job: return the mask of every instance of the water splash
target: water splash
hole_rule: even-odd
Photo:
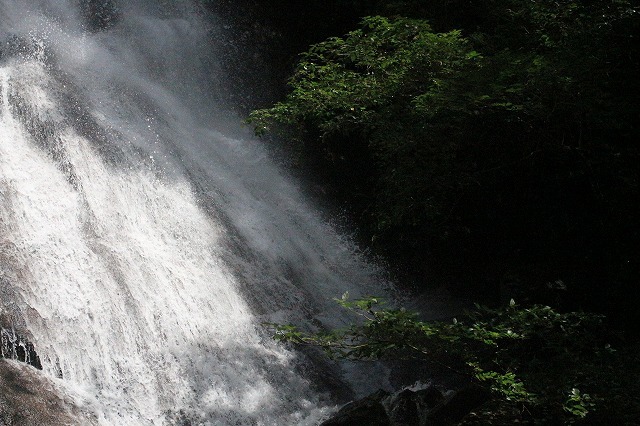
[[[293,183],[273,165],[263,148],[216,97],[216,89],[224,80],[210,55],[215,49],[207,43],[207,23],[189,3],[128,2],[117,5],[117,19],[98,28],[87,26],[87,8],[69,0],[32,1],[0,0],[0,40],[5,39],[0,57],[0,311],[31,335],[46,374],[60,378],[77,391],[78,401],[91,406],[102,424],[314,424],[332,405],[304,373],[301,356],[272,343],[260,326],[261,321],[290,321],[312,325],[338,325],[343,318],[331,299],[347,290],[356,293],[384,293],[378,271],[355,253],[353,246],[334,232],[305,201]]]

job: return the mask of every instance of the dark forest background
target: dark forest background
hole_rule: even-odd
[[[469,391],[478,401],[459,408],[457,420],[437,424],[635,424],[640,414],[638,367],[640,244],[639,226],[640,134],[640,7],[637,0],[338,0],[202,1],[228,24],[215,35],[231,85],[225,96],[289,168],[308,181],[309,193],[337,212],[346,212],[347,226],[355,228],[360,245],[387,264],[396,281],[418,300],[433,287],[442,287],[461,298],[484,304],[452,321],[423,322],[412,312],[381,307],[377,298],[338,302],[362,318],[347,329],[307,334],[290,325],[275,325],[275,338],[295,344],[320,346],[336,358],[414,360],[430,368],[429,378],[442,365],[449,376],[464,377],[456,396]],[[418,408],[421,417],[443,414]],[[383,415],[369,413],[370,420],[379,422]]]
[[[229,29],[226,65],[235,79],[230,97],[243,113],[266,107],[252,116],[256,129],[285,134],[294,166],[315,176],[327,197],[348,208],[363,243],[384,256],[403,283],[417,288],[443,284],[465,296],[485,302],[510,300],[551,303],[570,309],[585,309],[605,313],[627,328],[639,324],[640,243],[638,221],[639,191],[639,22],[637,3],[624,0],[558,1],[475,0],[407,1],[247,1],[239,2],[211,2],[210,7],[235,24]],[[362,16],[385,16],[385,21],[361,22]],[[426,52],[436,39],[439,46]]]

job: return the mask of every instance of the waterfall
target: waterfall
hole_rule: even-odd
[[[160,425],[164,424],[255,425],[315,424],[333,405],[311,378],[308,357],[273,343],[261,325],[265,321],[293,322],[311,327],[340,325],[347,319],[332,300],[348,290],[353,294],[382,294],[390,290],[375,269],[306,202],[295,182],[273,164],[264,147],[220,99],[225,80],[216,61],[211,35],[220,23],[186,1],[138,0],[0,0],[0,326],[19,332],[37,352],[44,374],[72,391],[77,403],[91,409],[91,423],[106,425]],[[344,365],[337,380],[357,390],[373,385]]]

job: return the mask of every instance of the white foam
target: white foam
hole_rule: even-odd
[[[78,404],[89,406],[103,425],[175,424],[182,418],[201,424],[313,424],[334,409],[295,368],[300,358],[267,338],[260,321],[277,319],[311,324],[313,316],[332,326],[346,321],[332,299],[347,290],[357,294],[385,292],[376,272],[308,204],[290,180],[272,164],[264,149],[241,128],[240,121],[215,102],[214,84],[224,78],[201,69],[200,58],[208,52],[205,26],[194,13],[164,14],[142,1],[122,4],[122,19],[110,30],[94,34],[84,31],[75,2],[59,0],[38,1],[0,0],[0,32],[34,44],[34,51],[3,58],[0,67],[0,154],[1,230],[2,287],[15,299],[2,301],[0,307],[20,316],[32,336],[46,373],[52,377],[62,375],[65,386],[76,390]],[[364,389],[371,385],[354,379]]]

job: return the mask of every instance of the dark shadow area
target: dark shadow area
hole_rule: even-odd
[[[220,52],[222,67],[228,79],[227,99],[234,108],[244,115],[256,108],[266,107],[281,98],[285,93],[287,79],[293,69],[297,55],[308,48],[310,44],[319,42],[330,36],[341,35],[352,29],[361,16],[362,9],[361,2],[347,2],[339,0],[301,2],[294,0],[263,1],[259,0],[224,0],[220,1],[204,0],[203,6],[221,18],[224,25],[213,34],[216,49]]]

